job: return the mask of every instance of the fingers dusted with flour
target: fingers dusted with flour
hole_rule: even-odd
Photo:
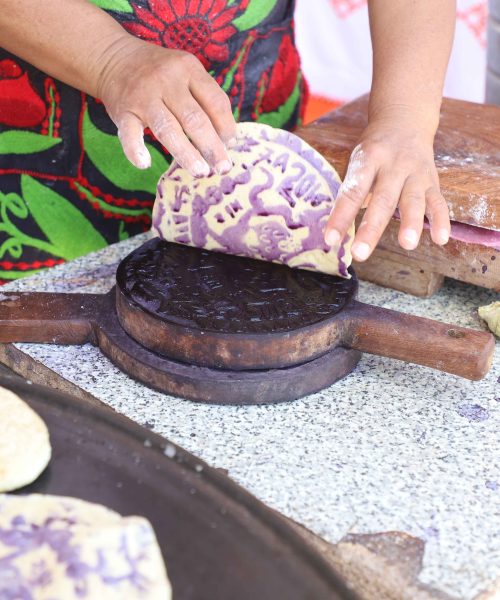
[[[358,261],[362,261],[367,259],[376,246],[390,220],[394,214],[400,198],[401,190],[404,180],[404,175],[400,172],[392,172],[381,170],[378,175],[376,181],[373,186],[373,190],[369,204],[356,235],[352,250],[353,257]]]
[[[402,248],[411,252],[418,246],[426,215],[430,224],[432,240],[440,246],[448,242],[450,225],[447,205],[439,190],[439,178],[434,161],[432,136],[404,111],[393,110],[390,116],[372,120],[362,135],[360,144],[353,151],[345,179],[339,190],[336,203],[325,231],[325,241],[332,246],[338,244],[362,207],[367,207],[352,246],[352,254],[355,260],[364,261],[372,254],[391,219],[396,216],[398,210],[401,223],[398,239]]]
[[[205,72],[205,76],[201,77],[193,78],[190,85],[191,92],[194,98],[209,117],[218,135],[227,148],[232,146],[236,138],[236,124],[232,112],[231,103],[228,96],[217,83],[214,78]]]
[[[434,242],[439,245],[444,245],[449,241],[451,227],[448,206],[437,185],[429,188],[426,192],[426,214],[430,224],[431,230],[431,237]]]
[[[196,177],[208,175],[211,169],[224,174],[232,167],[226,145],[235,136],[236,126],[227,97],[196,57],[183,51],[165,49],[124,34],[123,38],[110,49],[99,82],[98,93],[119,130],[125,154],[138,167],[147,163],[143,138],[143,129],[149,127],[155,136],[180,164]]]
[[[118,136],[125,154],[129,161],[135,166],[140,169],[148,169],[151,165],[151,156],[145,145],[143,134],[144,126],[140,119],[135,115],[131,113],[125,113],[121,119],[117,124],[118,132]]]
[[[325,242],[331,246],[338,245],[344,238],[348,230],[355,219],[358,212],[362,207],[370,192],[374,177],[374,172],[373,165],[367,160],[365,151],[360,144],[353,151],[351,157],[346,176],[339,190],[335,206],[330,216],[325,232]]]
[[[402,189],[401,198],[399,205],[401,222],[398,239],[401,247],[407,250],[414,250],[418,245],[422,231],[425,214],[425,191],[416,178],[412,176],[406,180]]]

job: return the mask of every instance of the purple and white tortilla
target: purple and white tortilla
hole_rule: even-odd
[[[102,506],[73,498],[34,494],[23,496],[0,495],[0,598],[7,600],[27,599],[102,600],[171,600],[171,590],[158,544],[150,523],[142,517],[124,517]]]
[[[323,233],[341,182],[335,170],[320,154],[298,137],[288,132],[257,123],[240,123],[238,127],[237,143],[229,152],[234,165],[227,175],[212,174],[207,178],[195,179],[175,161],[159,181],[153,216],[153,232],[168,241],[225,253],[285,264],[291,267],[320,271],[329,274],[349,277],[348,268],[351,262],[350,248],[354,233],[354,225],[340,246],[330,247],[324,242]]]

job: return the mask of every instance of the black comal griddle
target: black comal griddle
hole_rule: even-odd
[[[53,453],[49,466],[33,484],[18,491],[19,494],[36,493],[70,496],[101,504],[124,515],[143,515],[153,524],[173,587],[173,600],[355,600],[334,570],[317,551],[296,532],[283,517],[263,504],[222,473],[161,437],[106,408],[36,385],[30,385],[16,377],[0,376],[0,385],[14,391],[41,416],[49,428]]]

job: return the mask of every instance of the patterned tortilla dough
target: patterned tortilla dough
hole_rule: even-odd
[[[0,495],[0,598],[12,599],[25,598],[32,600],[171,600],[171,588],[154,532],[149,522],[140,516],[124,517],[102,506],[73,498],[34,494],[26,496]]]
[[[0,387],[0,492],[11,491],[32,483],[46,467],[51,457],[51,448],[48,429],[42,419],[23,401],[15,393]]]
[[[212,174],[204,179],[195,179],[175,161],[159,181],[153,215],[153,232],[168,241],[225,253],[285,264],[291,267],[313,270],[349,278],[348,268],[352,261],[350,249],[354,234],[354,224],[339,247],[330,247],[324,242],[323,233],[338,191],[340,180],[335,170],[320,154],[298,137],[288,132],[257,123],[240,123],[238,127],[237,143],[229,152],[234,165],[227,175]]]

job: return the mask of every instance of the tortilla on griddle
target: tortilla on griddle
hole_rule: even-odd
[[[48,429],[43,421],[24,401],[12,392],[4,388],[0,388],[0,492],[11,491],[32,483],[42,472],[49,462],[51,455],[51,448]]]
[[[171,600],[171,589],[159,547],[152,527],[145,518],[136,516],[124,517],[100,505],[73,498],[33,494],[28,496],[0,495],[0,598],[31,598],[35,600],[81,600]]]

